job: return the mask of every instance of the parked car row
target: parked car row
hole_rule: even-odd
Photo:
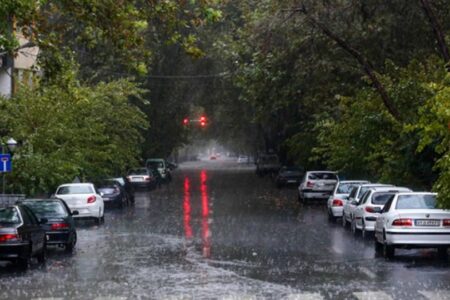
[[[99,225],[103,223],[105,208],[112,207],[122,208],[133,204],[135,200],[135,192],[137,188],[152,188],[163,182],[171,182],[171,171],[177,166],[160,159],[149,159],[146,163],[147,167],[130,170],[126,178],[122,177],[109,178],[92,183],[82,183],[78,182],[61,184],[56,190],[52,197],[47,199],[20,199],[12,202],[0,198],[0,260],[10,261],[17,264],[22,269],[27,269],[31,259],[36,258],[39,263],[45,263],[47,255],[47,246],[55,246],[63,248],[68,252],[72,252],[77,242],[77,234],[74,219],[92,219]]]
[[[327,210],[330,221],[335,221],[340,218],[344,228],[349,227],[355,236],[360,233],[363,238],[367,238],[370,234],[374,237],[374,241],[376,253],[391,259],[395,254],[395,249],[400,248],[406,249],[419,248],[437,248],[439,256],[447,256],[450,245],[450,211],[441,209],[437,206],[437,194],[428,192],[414,192],[409,188],[377,183],[370,183],[365,180],[339,181],[336,173],[327,171],[312,171],[306,173],[298,189],[299,200],[305,202],[315,199],[327,199]]]

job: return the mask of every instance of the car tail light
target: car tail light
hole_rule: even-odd
[[[332,206],[343,206],[343,201],[340,199],[334,199],[332,203]]]
[[[371,213],[375,213],[375,209],[374,208],[370,206],[366,206],[365,209],[366,212]]]
[[[392,222],[392,226],[412,226],[412,219],[397,219]]]
[[[450,226],[450,219],[444,219],[443,222],[443,226],[448,226],[446,227]]]
[[[150,176],[143,176],[144,181],[150,181]]]
[[[16,234],[0,234],[0,242],[15,241],[19,240],[19,236]]]
[[[97,200],[96,199],[95,195],[92,195],[87,198],[87,203],[93,203]]]
[[[308,181],[307,180],[306,186],[310,188],[314,187],[314,182]]]
[[[128,181],[131,181],[132,180],[132,176],[128,176],[126,177]]]
[[[69,227],[70,226],[66,223],[53,223],[55,224],[51,224],[51,230],[53,230],[68,229]]]

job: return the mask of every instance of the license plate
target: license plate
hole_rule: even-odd
[[[415,220],[415,225],[418,226],[440,226],[440,220],[432,220],[424,219],[422,220]]]
[[[103,201],[110,201],[112,199],[108,198],[103,198]]]
[[[141,177],[134,177],[133,180],[134,181],[138,182],[143,181],[143,178]]]

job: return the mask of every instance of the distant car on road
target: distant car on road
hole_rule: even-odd
[[[129,199],[125,190],[118,181],[114,180],[110,180],[106,179],[108,180],[103,180],[96,184],[97,189],[102,197],[105,205],[105,207],[113,207],[122,208],[129,205],[131,201]]]
[[[238,164],[242,164],[249,163],[250,162],[250,158],[247,156],[243,155],[239,155],[239,157],[237,158],[237,162]]]
[[[279,171],[275,180],[275,183],[278,188],[281,188],[285,186],[292,185],[298,186],[299,185],[301,180],[304,175],[304,171],[302,168],[294,166],[283,166]]]
[[[72,212],[78,211],[78,214],[73,216],[75,218],[85,218],[94,219],[98,225],[104,221],[104,202],[102,197],[92,183],[70,183],[61,185],[56,189],[55,197],[64,200]]]
[[[45,263],[46,259],[46,235],[38,219],[32,211],[24,205],[19,204],[11,206],[0,208],[0,260],[6,261],[10,261],[17,264],[20,268],[24,270],[28,268],[31,258],[36,257],[39,263]],[[46,223],[46,220],[41,221]]]
[[[367,184],[357,185],[353,187],[349,195],[348,200],[344,203],[343,210],[342,224],[344,228],[345,227],[352,222],[353,218],[353,214],[355,207],[359,204],[361,197],[368,189],[378,187],[385,187],[394,186],[389,184],[373,183],[369,183]]]
[[[210,158],[210,160],[216,160],[217,158],[217,156],[215,155],[211,155]]]
[[[360,229],[364,238],[367,234],[367,232],[373,232],[376,220],[387,201],[397,193],[402,192],[413,192],[409,188],[399,187],[376,187],[368,189],[361,199],[361,200],[354,210],[353,215],[352,223],[351,224],[352,231],[355,235]]]
[[[110,178],[110,180],[114,180],[118,182],[125,191],[126,194],[128,199],[129,203],[134,203],[135,201],[135,195],[134,197],[135,190],[133,186],[128,180],[126,177],[116,177],[114,178]]]
[[[298,188],[298,197],[300,202],[306,203],[311,200],[323,200],[327,199],[333,191],[338,181],[338,177],[336,172],[328,171],[308,171],[304,176]]]
[[[396,248],[437,248],[439,256],[446,257],[450,246],[450,211],[437,208],[437,194],[433,193],[419,192],[411,193],[398,193],[387,202],[376,222],[375,227],[375,248],[378,253],[382,252],[386,258],[394,257]]]
[[[19,203],[27,207],[41,220],[48,220],[44,223],[41,223],[41,227],[45,230],[46,236],[46,245],[55,245],[64,247],[66,252],[71,252],[73,251],[77,241],[77,234],[74,221],[71,215],[77,215],[78,211],[71,212],[66,203],[60,199],[27,199],[19,201]]]
[[[347,180],[345,181],[340,181],[336,184],[335,188],[332,193],[328,199],[327,203],[327,207],[329,218],[334,221],[337,218],[342,217],[343,213],[343,208],[346,202],[353,187],[358,185],[370,183],[368,181],[360,180]]]
[[[147,190],[155,188],[157,183],[156,178],[153,174],[151,170],[151,169],[144,167],[142,168],[136,168],[129,170],[128,174],[127,175],[127,179],[135,189],[147,189]]]
[[[158,170],[161,175],[162,180],[165,182],[170,182],[172,178],[171,175],[171,171],[166,160],[162,158],[151,158],[146,160],[146,167],[149,168]]]

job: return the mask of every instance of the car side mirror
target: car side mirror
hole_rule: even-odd
[[[72,211],[71,215],[75,216],[73,215],[79,215],[79,211],[75,210],[73,211]]]
[[[48,219],[46,218],[42,218],[39,220],[39,224],[44,224],[48,223]]]

